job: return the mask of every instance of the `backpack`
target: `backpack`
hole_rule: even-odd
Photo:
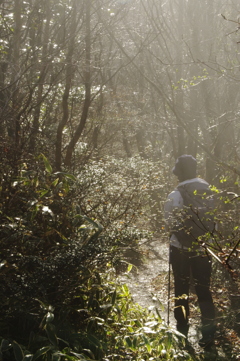
[[[199,246],[199,239],[203,236],[214,231],[215,225],[213,213],[214,207],[214,200],[212,191],[210,189],[208,183],[197,181],[178,186],[177,189],[180,193],[183,199],[183,208],[176,214],[177,221],[173,231],[179,241],[183,247],[187,247],[191,250],[196,250]],[[204,237],[201,238],[204,242]]]

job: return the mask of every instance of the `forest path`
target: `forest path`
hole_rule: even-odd
[[[168,312],[168,286],[169,280],[168,276],[169,272],[169,245],[168,241],[155,236],[152,240],[143,239],[140,244],[140,249],[144,257],[144,262],[137,266],[137,268],[133,267],[132,271],[127,276],[125,275],[121,276],[121,281],[127,284],[131,293],[134,302],[147,309],[153,309],[157,307],[163,319],[167,324]],[[198,346],[198,341],[201,337],[200,329],[200,316],[196,297],[194,293],[190,293],[190,313],[193,317],[189,319],[190,323],[189,335],[188,339],[193,348],[194,357],[198,360],[229,360],[220,346],[210,351],[212,352],[206,352]],[[169,319],[171,328],[175,328],[175,320],[173,314],[174,301],[173,276],[171,271],[170,276],[170,315]],[[135,264],[134,259],[134,252],[132,255],[133,264]]]
[[[168,280],[168,257],[169,249],[166,241],[162,241],[158,238],[150,240],[143,239],[140,245],[140,250],[144,257],[144,261],[140,265],[134,266],[130,274],[124,279],[130,290],[134,301],[145,308],[154,307],[159,307],[162,317],[167,321]],[[133,264],[138,263],[134,259],[134,253],[131,260]],[[158,297],[159,303],[157,300]]]

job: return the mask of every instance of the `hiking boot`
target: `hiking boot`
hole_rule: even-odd
[[[206,335],[202,337],[199,341],[199,346],[205,349],[211,348],[213,346],[214,342],[214,336],[212,335]]]
[[[216,330],[216,325],[213,323],[209,323],[211,324],[207,324],[202,327],[202,337],[199,341],[199,346],[205,349],[207,348],[211,348],[211,347],[214,343],[214,337]]]
[[[188,334],[189,326],[188,324],[180,325],[178,323],[177,328],[177,330],[187,338]]]

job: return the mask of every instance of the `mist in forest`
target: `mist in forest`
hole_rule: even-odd
[[[154,262],[148,272],[148,282],[165,292],[165,301],[169,304],[163,283],[166,278],[169,235],[164,222],[164,201],[177,182],[172,173],[176,158],[184,154],[192,155],[197,161],[197,175],[209,183],[216,203],[212,215],[218,227],[204,242],[217,262],[214,266],[213,288],[219,326],[218,347],[226,345],[223,359],[239,359],[240,239],[239,185],[240,165],[240,30],[240,0],[0,0],[0,196],[0,266],[1,274],[0,303],[2,314],[0,329],[0,358],[4,360],[66,359],[77,360],[152,360],[157,358],[197,360],[209,358],[189,358],[178,335],[164,323],[162,317],[134,305],[127,286],[118,284],[119,272],[131,272],[153,255],[164,261],[159,269],[161,276],[149,274],[155,271]],[[156,242],[158,252],[154,251],[151,242]]]
[[[44,1],[36,3],[17,1],[3,1],[1,8],[1,60],[0,76],[1,96],[1,135],[9,137],[17,145],[34,153],[39,140],[50,150],[57,169],[71,165],[73,154],[81,154],[84,143],[91,153],[97,149],[99,154],[115,154],[128,157],[138,154],[143,157],[151,158],[168,155],[174,160],[178,155],[186,153],[204,156],[206,178],[212,182],[217,176],[216,161],[234,167],[239,161],[239,145],[240,139],[239,120],[239,15],[240,7],[238,1],[199,1],[195,2],[184,0],[173,1],[149,0],[111,0],[83,1]]]

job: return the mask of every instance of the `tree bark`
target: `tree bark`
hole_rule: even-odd
[[[66,60],[66,74],[65,87],[62,99],[62,106],[63,114],[58,126],[57,131],[56,141],[55,154],[55,165],[57,170],[60,171],[62,163],[62,145],[63,131],[69,119],[69,106],[68,101],[74,72],[73,59],[74,49],[75,45],[76,25],[76,3],[74,0],[73,7],[72,16],[72,20],[70,34],[70,38]]]
[[[68,145],[64,162],[66,166],[71,166],[72,157],[75,147],[85,127],[91,102],[91,0],[85,0],[86,20],[86,27],[85,46],[86,50],[85,65],[85,97],[81,116],[80,121],[76,130],[71,140]]]
[[[13,73],[12,82],[13,86],[12,87],[12,106],[14,117],[14,127],[15,142],[16,146],[18,146],[20,139],[20,131],[21,129],[19,119],[17,119],[17,115],[19,106],[19,90],[17,78],[19,77],[20,73],[20,67],[19,63],[20,55],[21,31],[22,24],[21,15],[22,0],[15,0],[14,13],[14,17],[15,27],[14,31],[13,50],[13,63],[15,66],[15,72]]]
[[[37,135],[39,131],[39,120],[41,112],[41,108],[44,86],[44,82],[47,74],[48,64],[47,53],[48,55],[48,47],[50,36],[50,30],[51,10],[49,6],[48,7],[49,2],[50,1],[46,0],[45,4],[46,18],[46,24],[44,29],[43,42],[42,52],[41,67],[42,67],[39,78],[37,92],[37,96],[36,105],[33,118],[32,131],[30,135],[30,137],[29,148],[31,153],[34,153],[35,148],[36,144]]]

